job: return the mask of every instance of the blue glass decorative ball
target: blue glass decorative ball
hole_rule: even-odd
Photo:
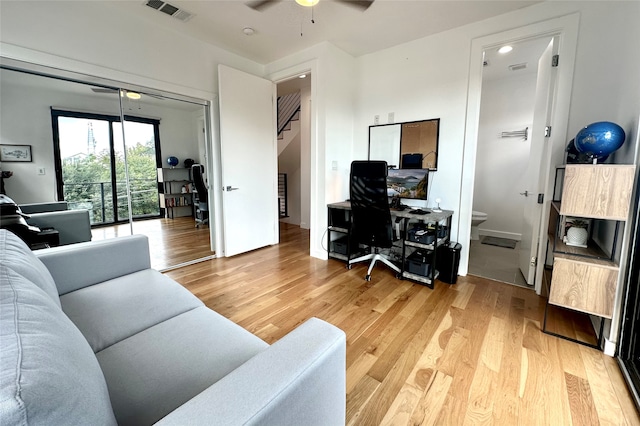
[[[576,149],[580,152],[588,154],[599,159],[609,155],[618,149],[623,145],[626,136],[624,130],[618,125],[614,123],[605,121],[590,124],[579,131],[575,138],[574,142]]]
[[[167,163],[172,167],[174,167],[179,164],[179,160],[177,157],[173,156],[169,156],[167,159]]]

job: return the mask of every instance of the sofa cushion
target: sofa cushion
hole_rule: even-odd
[[[157,421],[238,367],[268,346],[265,342],[222,316],[203,306],[180,315],[147,329],[96,354],[106,378],[115,415],[119,424],[149,424]]]
[[[45,424],[112,425],[116,424],[103,374],[94,354],[80,332],[46,293],[40,288],[21,275],[6,266],[3,261],[0,265],[0,405],[0,423],[10,425]]]
[[[54,302],[59,307],[61,306],[56,285],[51,275],[46,267],[34,254],[24,242],[24,241],[11,232],[3,229],[0,232],[0,263],[21,275],[43,290]]]
[[[99,351],[161,322],[203,305],[199,299],[179,284],[155,270],[148,269],[103,282],[68,293],[60,297],[63,310],[81,331],[95,352]]]

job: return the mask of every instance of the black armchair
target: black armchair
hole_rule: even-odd
[[[205,183],[204,174],[204,166],[201,164],[193,164],[191,168],[193,181],[198,195],[198,201],[196,207],[196,227],[202,224],[208,224],[209,219],[208,216],[208,190]]]
[[[387,174],[387,163],[383,161],[355,161],[351,163],[350,186],[350,196],[352,216],[351,221],[351,230],[354,243],[369,246],[371,253],[349,260],[348,267],[350,268],[353,263],[371,260],[365,279],[369,281],[376,262],[380,261],[399,274],[401,269],[390,261],[389,257],[380,253],[380,249],[393,247],[393,229],[388,200],[386,180]]]

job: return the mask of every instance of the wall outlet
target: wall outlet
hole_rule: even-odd
[[[375,115],[374,118],[374,125],[379,125],[379,121],[380,117],[379,115]]]
[[[333,160],[332,163],[332,170],[338,170],[338,162],[335,160]]]
[[[45,175],[46,173],[46,171],[44,167],[40,167],[42,168],[38,168],[37,173],[38,171],[38,175]]]
[[[389,124],[393,124],[394,122],[394,112],[390,112],[389,114],[388,112],[388,122]]]

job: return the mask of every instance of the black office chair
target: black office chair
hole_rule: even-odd
[[[388,257],[380,253],[380,249],[393,247],[393,226],[388,201],[386,180],[387,174],[387,163],[383,161],[354,161],[351,165],[350,183],[351,219],[351,230],[354,244],[362,244],[370,247],[372,253],[349,260],[348,267],[355,263],[371,260],[365,279],[369,281],[376,262],[380,261],[399,274],[401,269],[393,263]]]
[[[208,191],[205,183],[204,174],[204,166],[201,164],[193,164],[191,168],[193,181],[198,195],[198,203],[196,207],[196,227],[198,227],[202,224],[208,224],[209,220],[208,215]]]

